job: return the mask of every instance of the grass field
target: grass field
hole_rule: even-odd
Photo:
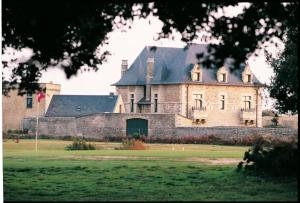
[[[20,140],[19,144],[10,140],[3,143],[4,151],[4,201],[11,201],[121,201],[140,200],[169,201],[173,200],[182,201],[286,201],[297,201],[298,192],[296,178],[257,177],[235,172],[236,164],[243,156],[248,147],[244,147],[208,145],[185,145],[149,144],[149,149],[141,151],[115,150],[113,149],[121,143],[95,143],[98,150],[84,151],[65,151],[64,147],[72,142],[66,141],[40,140],[37,154],[35,150],[34,140]]]

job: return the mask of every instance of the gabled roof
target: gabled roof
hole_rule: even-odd
[[[207,68],[202,65],[202,82],[196,81],[192,81],[190,72],[198,61],[195,54],[202,53],[207,56],[207,44],[193,44],[186,50],[182,48],[156,47],[156,51],[150,51],[150,47],[145,47],[126,72],[120,80],[113,85],[119,86],[128,85],[146,85],[146,69],[147,65],[146,63],[148,56],[154,56],[154,69],[153,78],[150,84],[169,84],[188,83],[211,84],[220,84],[217,80],[217,74],[218,68]],[[242,74],[243,68],[230,72],[229,70],[228,80],[227,85],[243,85],[248,86],[252,84],[244,84],[242,80]],[[253,85],[263,85],[254,75],[253,80]],[[226,62],[223,66],[227,66]]]
[[[95,113],[108,112],[113,112],[117,102],[118,96],[112,95],[114,96],[106,95],[53,95],[47,111],[45,115],[47,117],[73,117],[86,115]]]

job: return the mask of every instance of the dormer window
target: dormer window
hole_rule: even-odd
[[[227,82],[228,72],[224,66],[220,68],[219,69],[217,73],[217,78],[218,82]]]
[[[253,75],[251,71],[249,66],[247,64],[242,74],[242,79],[244,83],[250,83],[250,85],[253,81]]]
[[[223,73],[221,75],[221,80],[222,82],[226,82],[226,75],[227,74]]]
[[[194,68],[191,70],[191,77],[192,81],[202,82],[202,72],[201,68],[199,64],[195,64]]]
[[[249,74],[247,74],[247,82],[250,83],[251,83],[251,75]]]
[[[200,81],[200,72],[197,72],[196,75],[196,81]]]

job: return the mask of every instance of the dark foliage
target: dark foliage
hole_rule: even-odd
[[[71,0],[56,0],[48,1],[26,0],[4,0],[2,6],[3,51],[8,47],[20,48],[27,47],[32,48],[35,54],[29,61],[21,63],[15,70],[11,81],[3,81],[3,93],[7,93],[6,88],[10,88],[20,80],[19,94],[33,91],[38,88],[34,85],[40,77],[40,71],[45,69],[50,65],[61,64],[68,78],[76,74],[84,64],[96,70],[106,60],[109,53],[100,46],[107,43],[107,34],[125,25],[136,16],[145,18],[151,14],[158,17],[164,23],[159,38],[169,37],[173,29],[179,31],[182,36],[182,40],[188,44],[197,37],[197,31],[205,31],[209,34],[203,36],[203,39],[218,38],[221,42],[219,46],[211,45],[211,58],[204,56],[196,56],[206,65],[214,65],[219,66],[223,64],[225,58],[230,57],[235,58],[235,68],[239,68],[241,62],[245,62],[246,58],[260,48],[263,42],[270,41],[273,36],[282,39],[288,27],[298,27],[298,2],[290,2],[285,4],[276,1],[270,2],[258,2],[252,3],[244,11],[236,17],[216,17],[211,13],[227,6],[235,6],[238,2],[220,3],[216,2],[182,1],[162,1],[156,2],[144,1],[140,2],[126,1],[117,1],[91,0],[87,1]],[[6,69],[9,63],[4,63]]]
[[[298,149],[297,142],[281,142],[267,145],[261,142],[257,142],[252,148],[245,152],[243,161],[238,164],[238,171],[240,171],[244,168],[246,171],[253,172],[256,174],[268,175],[283,176],[298,176]]]
[[[276,59],[267,54],[268,61],[274,70],[275,75],[271,79],[271,83],[268,88],[270,92],[270,96],[275,99],[275,108],[281,113],[285,113],[289,112],[296,114],[298,113],[298,93],[299,89],[298,86],[299,78],[298,71],[299,73],[298,50],[298,38],[299,36],[298,27],[294,27],[289,29],[286,42],[285,47],[282,53]]]

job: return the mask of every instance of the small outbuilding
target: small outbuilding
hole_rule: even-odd
[[[120,96],[115,95],[111,93],[110,95],[54,95],[50,103],[46,113],[44,117],[71,117],[82,116],[97,113],[124,113],[125,111],[122,99]]]

